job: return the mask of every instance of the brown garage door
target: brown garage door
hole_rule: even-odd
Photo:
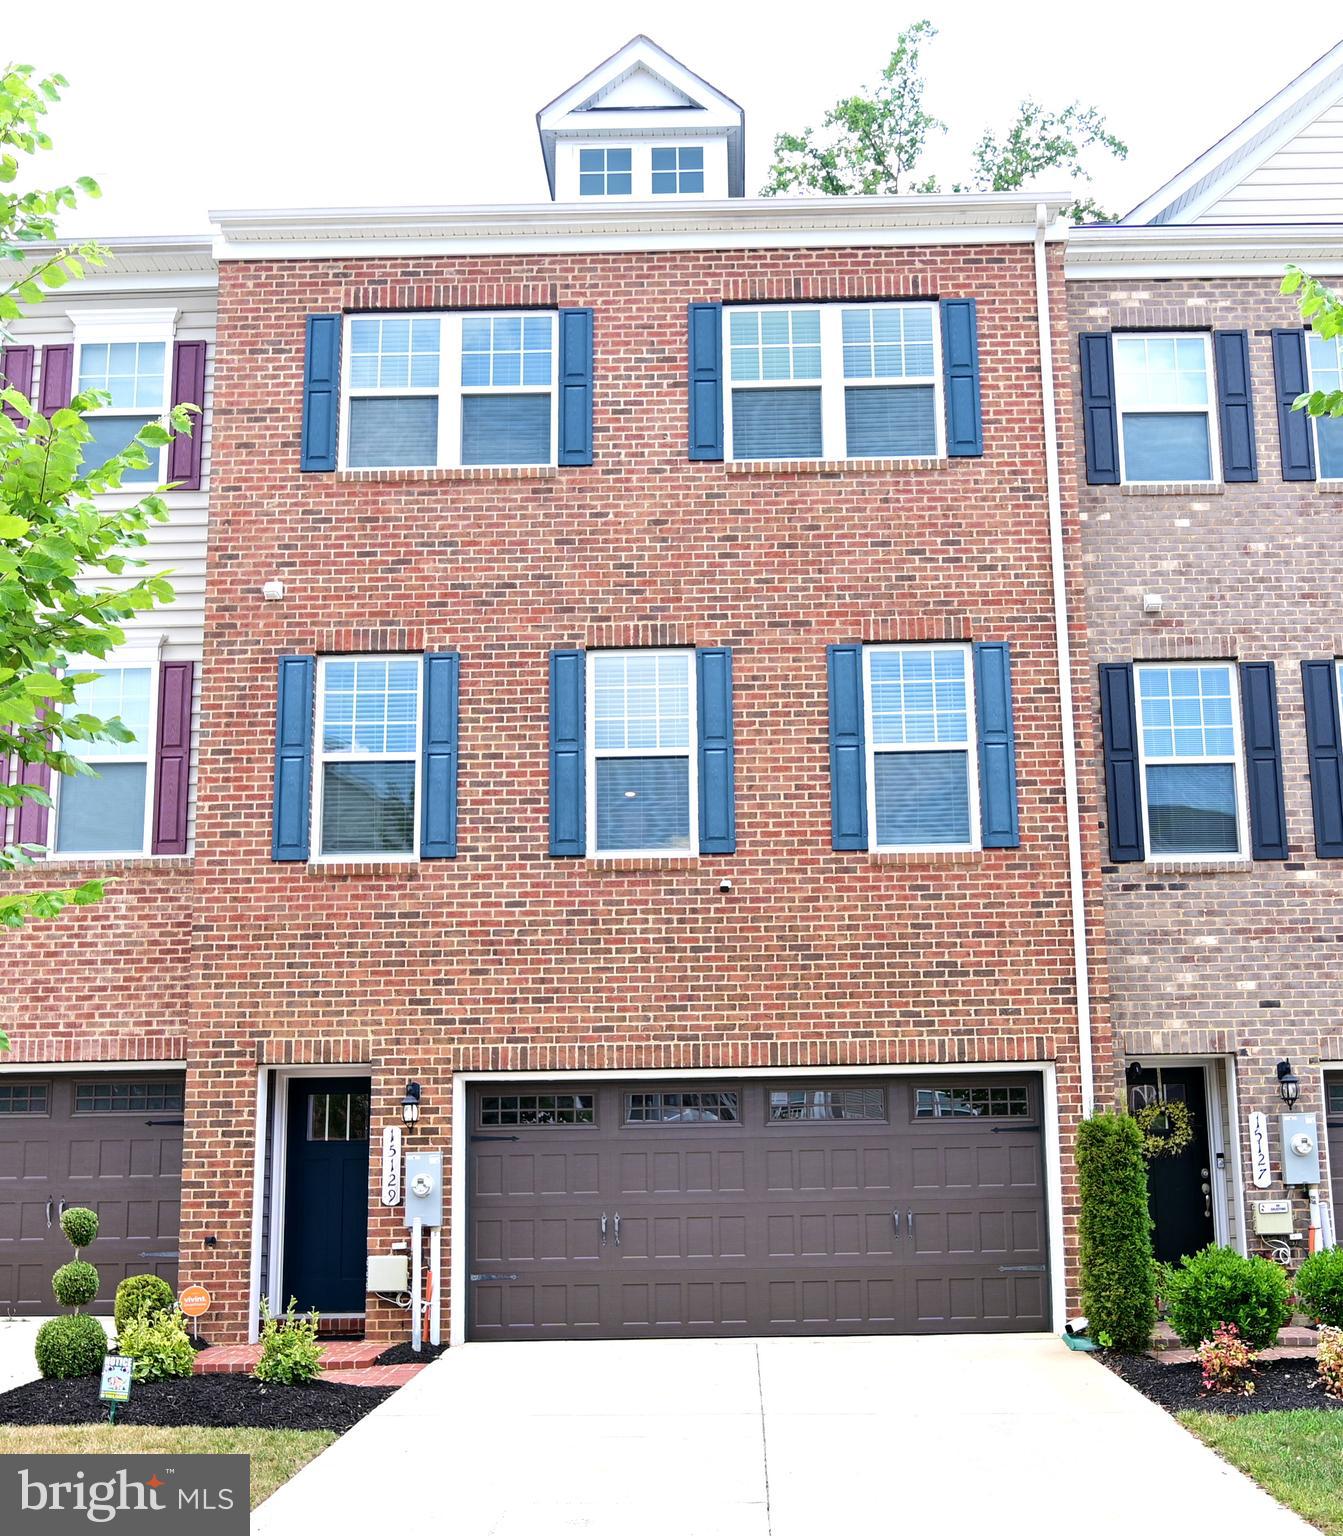
[[[183,1106],[182,1075],[115,1076],[111,1074],[20,1076],[0,1075],[0,1314],[43,1315],[59,1310],[50,1290],[51,1274],[73,1254],[59,1227],[59,1214],[67,1205],[95,1208],[100,1218],[100,1237],[83,1255],[100,1269],[101,1288],[93,1311],[109,1315],[116,1285],[127,1273],[154,1272],[176,1283]]]
[[[1043,1330],[1050,1326],[1039,1078],[1019,1076],[672,1084],[511,1085],[474,1091],[469,1102],[469,1335],[474,1339]]]

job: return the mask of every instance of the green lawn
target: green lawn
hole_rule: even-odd
[[[1235,1416],[1190,1410],[1178,1414],[1179,1421],[1279,1500],[1327,1533],[1343,1536],[1343,1412],[1323,1410],[1265,1412]]]
[[[247,1453],[251,1459],[250,1495],[253,1508],[338,1437],[329,1431],[305,1431],[185,1427],[176,1429],[101,1424],[78,1426],[0,1426],[0,1453]]]

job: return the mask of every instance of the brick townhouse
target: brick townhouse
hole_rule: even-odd
[[[210,1289],[212,1339],[254,1335],[259,1303],[317,1305],[332,1323],[388,1340],[409,1331],[403,1285],[368,1293],[365,1261],[406,1252],[404,1207],[382,1203],[381,1141],[402,1126],[405,1150],[443,1153],[447,1195],[438,1291],[448,1339],[1031,1329],[1059,1326],[1074,1282],[1072,1130],[1111,1070],[1100,945],[1098,794],[1081,606],[1060,204],[1012,194],[833,201],[746,198],[740,108],[645,38],[636,38],[538,114],[551,204],[218,214],[217,331],[210,331],[209,543],[186,853],[117,848],[115,895],[89,915],[24,936],[24,994],[3,1008],[18,1049],[0,1073],[6,1120],[0,1306],[42,1311],[47,1200],[100,1200],[105,1168],[140,1176],[125,1252]],[[178,1185],[166,1151],[183,1131],[180,1230],[164,1228]],[[140,345],[141,282],[122,296],[124,336]]]
[[[1306,387],[1338,387],[1338,345],[1304,332],[1294,302],[1278,293],[1285,266],[1294,261],[1336,282],[1343,257],[1343,45],[1330,52],[1114,226],[1073,230],[1066,258],[1088,642],[1098,681],[1094,797],[1103,813],[1103,889],[1117,1093],[1136,1108],[1156,1097],[1186,1101],[1195,1136],[1185,1153],[1151,1166],[1157,1253],[1170,1260],[1213,1240],[1296,1258],[1331,1235],[1327,1161],[1343,1157],[1343,1092],[1343,808],[1339,721],[1343,647],[1343,423],[1313,423],[1289,406]],[[1280,1073],[1299,1080],[1299,1109],[1330,1125],[1313,1240],[1306,1182],[1283,1183]],[[1253,1208],[1259,1200],[1292,1199],[1292,1235],[1256,1233]],[[1268,1143],[1257,1147],[1256,1114],[1267,1119]]]

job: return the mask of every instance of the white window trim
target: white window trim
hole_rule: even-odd
[[[1323,462],[1319,435],[1321,422],[1327,418],[1311,417],[1310,422],[1315,458],[1318,482],[1325,484],[1343,484],[1343,476],[1328,476],[1323,473]],[[1321,387],[1316,384],[1314,376],[1313,351],[1311,340],[1314,333],[1307,329],[1305,337],[1305,348],[1308,391]],[[1331,338],[1339,358],[1340,370],[1340,377],[1343,378],[1343,351],[1339,351],[1339,338]]]
[[[946,455],[944,383],[940,316],[936,302],[921,300],[869,302],[823,302],[781,305],[743,303],[723,306],[721,344],[723,375],[724,460],[733,462],[733,395],[735,390],[788,389],[821,389],[822,450],[819,455],[742,460],[775,464],[827,462],[869,458],[865,455],[848,455],[845,392],[849,387],[933,387],[935,444],[931,457],[942,458]],[[792,312],[816,310],[820,317],[821,378],[817,379],[754,380],[735,382],[732,378],[730,327],[733,312],[756,312],[780,309]],[[869,310],[921,307],[932,311],[933,372],[930,376],[845,378],[843,368],[843,313]],[[926,454],[880,455],[881,459],[897,462],[930,457]]]
[[[1241,702],[1239,668],[1233,660],[1204,660],[1200,662],[1154,661],[1134,664],[1134,688],[1139,768],[1139,784],[1147,861],[1193,863],[1235,863],[1250,858],[1244,758],[1241,725]],[[1231,756],[1147,756],[1140,679],[1142,672],[1149,670],[1193,671],[1212,666],[1225,666],[1230,674],[1233,752]],[[1238,848],[1233,852],[1153,852],[1147,786],[1147,766],[1224,764],[1229,762],[1233,767]]]
[[[404,312],[358,312],[344,316],[341,358],[341,418],[339,432],[339,468],[393,473],[428,468],[466,469],[555,467],[558,463],[559,405],[558,375],[560,366],[558,335],[558,309],[503,309]],[[464,465],[461,458],[462,398],[469,395],[498,396],[523,394],[550,395],[550,453],[547,461],[503,462],[496,465]],[[462,323],[465,319],[534,318],[540,316],[549,319],[551,339],[551,381],[549,385],[467,386],[461,385]],[[352,398],[436,398],[439,405],[437,455],[432,465],[353,466],[348,463],[350,436],[350,410]],[[351,324],[356,319],[435,320],[439,325],[439,385],[380,388],[351,386]]]
[[[1147,339],[1188,339],[1193,336],[1201,340],[1204,351],[1208,396],[1207,404],[1185,404],[1154,406],[1149,404],[1124,405],[1118,365],[1114,369],[1117,440],[1121,483],[1135,485],[1193,484],[1216,485],[1220,483],[1219,467],[1221,462],[1217,388],[1211,332],[1169,330],[1122,331],[1117,335],[1140,335]],[[1186,414],[1207,415],[1209,426],[1209,456],[1210,478],[1198,480],[1138,480],[1130,478],[1127,471],[1124,441],[1123,419],[1126,414],[1169,415]]]
[[[423,657],[412,653],[360,653],[324,654],[318,658],[314,705],[312,781],[309,836],[310,864],[417,863],[420,859],[424,710]],[[361,660],[411,661],[416,663],[416,713],[415,746],[413,750],[414,778],[414,799],[412,815],[412,848],[406,852],[339,852],[327,854],[321,851],[322,806],[324,781],[323,767],[327,762],[398,763],[406,761],[408,753],[325,751],[322,741],[322,712],[325,693],[325,674],[329,663],[357,662]]]
[[[146,784],[142,842],[139,849],[76,851],[58,851],[60,803],[64,775],[53,773],[51,785],[52,804],[48,813],[47,862],[80,863],[108,860],[152,858],[152,833],[157,781],[161,647],[121,650],[101,659],[72,660],[66,670],[74,672],[143,668],[149,671],[149,706],[145,744]],[[101,763],[139,762],[138,758],[101,751],[98,743],[71,742],[69,748],[73,754],[96,769]]]
[[[869,847],[870,851],[907,853],[980,851],[982,836],[978,764],[977,709],[972,648],[970,644],[957,642],[929,643],[910,642],[866,645],[862,647],[865,767]],[[871,661],[872,654],[912,651],[953,652],[961,654],[965,662],[967,728],[966,746],[970,828],[970,841],[961,843],[882,844],[877,839],[875,760],[877,755],[931,751],[960,751],[959,745],[942,742],[877,747],[873,727]]]
[[[166,420],[172,405],[174,343],[179,310],[155,308],[128,310],[88,310],[74,315],[74,355],[72,361],[72,393],[79,393],[84,346],[130,342],[164,343],[163,404],[157,409],[108,407],[87,413],[90,417],[107,418],[150,416],[155,421]],[[123,495],[137,500],[167,482],[167,457],[170,445],[162,445],[157,451],[157,468],[154,482],[136,482],[108,495]]]
[[[683,647],[665,646],[615,649],[587,653],[585,669],[585,790],[586,856],[598,860],[617,860],[635,858],[665,858],[686,859],[699,857],[699,819],[697,681],[695,650]],[[686,656],[688,680],[688,744],[687,748],[645,747],[598,750],[596,746],[595,681],[596,668],[592,659],[597,654],[608,656],[657,656],[673,654]],[[688,765],[688,816],[689,846],[684,849],[597,849],[596,768],[598,759],[649,757],[686,758]]]

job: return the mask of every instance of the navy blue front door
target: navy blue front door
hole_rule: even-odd
[[[322,1314],[362,1313],[365,1307],[368,1207],[370,1081],[365,1078],[303,1078],[290,1081],[289,1092],[282,1306],[295,1297],[300,1311],[316,1308]]]

